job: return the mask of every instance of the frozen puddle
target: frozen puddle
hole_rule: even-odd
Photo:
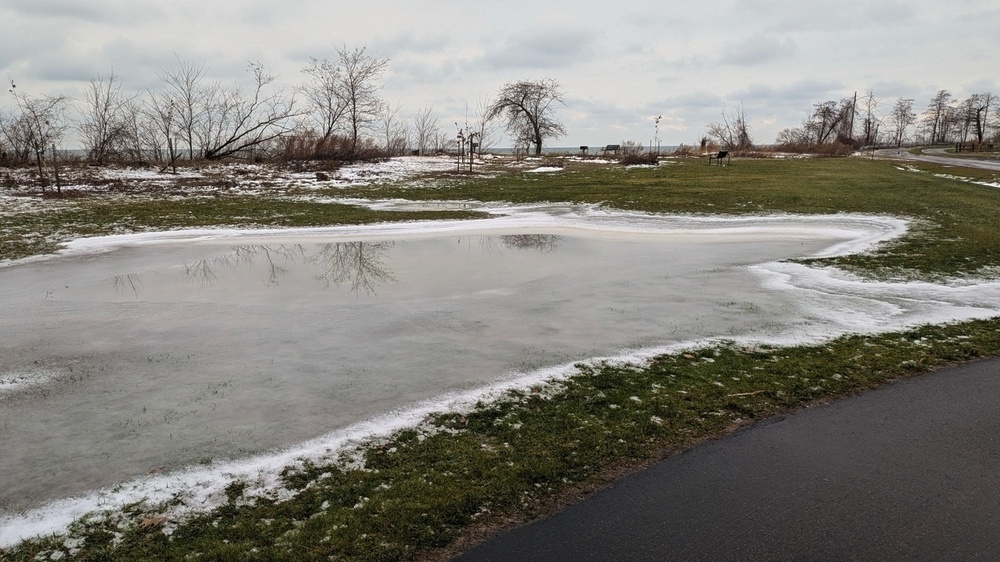
[[[472,400],[497,383],[515,385],[568,372],[574,363],[596,357],[644,357],[656,352],[721,338],[786,343],[814,341],[851,331],[881,331],[924,323],[997,315],[1000,304],[998,283],[956,285],[864,283],[830,270],[813,270],[781,259],[859,251],[906,232],[902,220],[867,216],[720,218],[664,217],[555,207],[501,210],[508,215],[490,220],[283,231],[198,231],[80,240],[60,256],[0,268],[0,507],[0,546],[28,532],[56,530],[69,516],[101,506],[199,486],[205,498],[225,485],[225,474],[256,474],[266,480],[298,456],[322,455],[350,438],[415,422],[422,413],[462,396]],[[82,498],[15,516],[46,502],[80,494]]]

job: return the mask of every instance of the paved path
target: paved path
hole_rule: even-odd
[[[995,171],[1000,171],[1000,159],[990,160],[981,160],[969,158],[957,158],[948,156],[944,148],[936,148],[932,149],[925,149],[923,154],[917,155],[909,153],[907,149],[881,149],[876,151],[875,155],[879,157],[888,158],[895,158],[907,160],[915,160],[929,162],[951,166],[976,168]]]
[[[1000,360],[988,360],[940,371],[768,421],[671,457],[541,521],[505,533],[461,556],[462,561],[755,560],[914,560],[1000,560]]]

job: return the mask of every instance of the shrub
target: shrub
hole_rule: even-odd
[[[837,141],[830,143],[817,144],[804,141],[796,141],[777,144],[774,148],[781,152],[804,154],[813,154],[823,156],[846,156],[852,154],[855,150],[853,146]]]
[[[637,165],[656,164],[658,161],[658,154],[651,152],[646,152],[642,144],[635,141],[623,141],[619,146],[619,160],[622,165]]]
[[[385,151],[378,147],[372,139],[359,139],[356,148],[352,151],[350,137],[335,135],[323,138],[310,129],[303,132],[282,137],[277,152],[281,160],[285,162],[311,160],[371,160],[386,157]]]
[[[622,155],[620,159],[621,164],[626,165],[654,165],[658,164],[659,157],[656,153],[650,152],[638,152],[640,153],[626,154]]]

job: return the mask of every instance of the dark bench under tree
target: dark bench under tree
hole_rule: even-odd
[[[709,164],[711,165],[713,160],[718,161],[719,165],[722,166],[722,160],[725,159],[728,163],[730,160],[729,151],[723,150],[724,151],[719,151],[714,155],[709,154]]]

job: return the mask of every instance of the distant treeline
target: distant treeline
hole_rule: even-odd
[[[964,100],[956,98],[946,90],[941,90],[930,100],[926,109],[918,115],[914,110],[914,99],[899,97],[889,107],[870,90],[863,95],[816,103],[811,112],[800,127],[783,129],[778,135],[774,146],[779,149],[797,152],[848,153],[860,148],[882,145],[900,146],[907,142],[926,144],[954,144],[970,150],[992,149],[1000,144],[1000,107],[995,96],[990,92],[973,94]],[[746,150],[754,145],[745,109],[742,104],[736,109],[722,114],[723,122],[710,124],[701,145],[712,144],[735,150]]]

